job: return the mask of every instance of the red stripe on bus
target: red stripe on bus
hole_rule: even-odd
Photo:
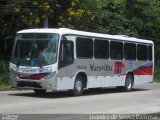
[[[134,75],[153,75],[153,69],[151,68],[143,68],[145,69],[141,69],[139,70],[134,72]]]

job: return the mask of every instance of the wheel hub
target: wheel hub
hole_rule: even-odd
[[[82,83],[79,81],[77,81],[75,85],[75,90],[78,92],[80,92],[82,88]]]
[[[130,78],[128,78],[126,82],[126,85],[128,89],[130,89],[132,85],[132,79]]]

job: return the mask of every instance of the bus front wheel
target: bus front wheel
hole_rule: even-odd
[[[74,83],[74,87],[72,93],[74,96],[78,96],[82,94],[84,89],[84,86],[82,80],[84,79],[80,76],[77,76]]]

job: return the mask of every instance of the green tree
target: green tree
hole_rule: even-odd
[[[154,41],[155,45],[156,59],[160,59],[160,33],[159,35],[160,27],[160,6],[159,2],[156,1],[158,0],[93,0],[89,1],[85,0],[80,1],[76,0],[72,0],[70,7],[67,10],[60,18],[59,26],[62,27],[66,27],[96,32],[112,34],[121,34],[144,39],[150,39]]]
[[[60,17],[60,26],[67,27],[75,28],[76,29],[87,30],[97,32],[113,34],[124,34],[129,35],[138,36],[136,31],[133,26],[130,28],[129,26],[130,22],[125,16],[125,0],[96,0],[88,1],[82,0],[84,1],[79,1],[73,0],[73,2],[76,1],[74,5],[70,5],[72,6]]]
[[[130,36],[149,39],[154,40],[155,44],[156,52],[157,59],[160,59],[160,33],[159,35],[160,27],[160,7],[158,0],[31,0],[33,1],[27,0],[7,0],[0,3],[0,23],[1,21],[0,28],[0,37],[1,47],[3,49],[2,44],[6,46],[12,45],[12,42],[9,43],[5,42],[6,36],[11,36],[15,35],[16,31],[23,29],[30,28],[44,27],[44,21],[49,20],[49,27],[67,27],[82,30],[112,34],[122,34]],[[7,49],[4,51],[1,52],[6,53]]]
[[[16,32],[22,29],[33,28],[37,28],[42,27],[44,26],[44,22],[50,15],[55,14],[54,12],[55,8],[54,7],[56,4],[56,0],[31,0],[33,1],[27,0],[8,0],[0,2],[0,23],[1,21],[0,28],[0,46],[3,50],[0,52],[0,56],[1,58],[5,56],[10,56],[13,43],[13,38],[7,36],[14,36]],[[54,20],[55,19],[52,19],[52,23]],[[9,38],[11,40],[6,40]],[[55,26],[50,26],[53,27]]]
[[[91,13],[90,9],[87,8],[88,5],[87,4],[89,1],[72,0],[71,0],[70,1],[66,10],[66,12],[59,17],[59,24],[58,22],[59,27],[65,27],[77,29],[89,30],[89,28],[90,24],[89,26],[90,21],[94,19],[96,17]]]
[[[139,38],[150,39],[154,41],[155,45],[155,51],[156,55],[155,55],[157,60],[160,59],[160,33],[159,35],[160,27],[160,4],[155,0],[130,0],[128,1],[126,0],[125,5],[126,3],[126,9],[125,11],[127,19],[129,19],[131,23],[130,27],[131,26],[135,26],[134,27],[137,31]]]

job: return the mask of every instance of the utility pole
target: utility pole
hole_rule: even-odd
[[[49,24],[48,19],[48,14],[45,10],[44,16],[45,16],[43,23],[43,27],[46,28],[48,28],[49,27],[48,22]],[[59,8],[59,10],[62,6],[56,3],[57,4],[53,7],[55,8]]]

